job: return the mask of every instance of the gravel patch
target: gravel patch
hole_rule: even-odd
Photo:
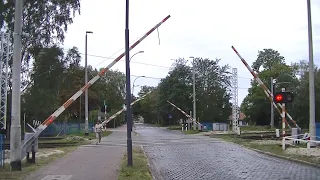
[[[60,154],[64,152],[65,151],[54,149],[39,149],[39,150],[36,154],[36,158],[45,158],[54,154]],[[10,150],[5,150],[5,163],[10,163]],[[22,159],[23,161],[26,157]]]

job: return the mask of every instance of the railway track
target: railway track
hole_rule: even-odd
[[[49,142],[43,143],[39,142],[38,145],[39,148],[53,148],[64,147],[75,146],[81,144],[78,142],[52,142],[54,143]],[[4,149],[6,149],[6,150],[10,149],[10,145],[11,144],[8,143],[4,144]]]

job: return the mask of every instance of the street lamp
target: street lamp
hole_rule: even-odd
[[[138,52],[132,55],[130,59],[130,63],[131,61],[131,59],[136,55],[142,53],[144,53],[144,51],[138,51]]]
[[[133,165],[132,158],[132,139],[131,135],[132,123],[132,112],[130,107],[131,99],[131,94],[130,71],[130,60],[132,57],[129,59],[130,54],[129,53],[130,49],[129,44],[129,0],[126,0],[126,4],[125,21],[125,52],[126,72],[126,102],[127,110],[126,108],[127,126],[127,164],[128,166],[132,166]]]
[[[192,69],[193,73],[193,117],[195,121],[196,119],[196,101],[195,86],[195,74],[194,61],[194,57],[192,56],[188,57],[192,59],[193,68],[192,66],[193,71]]]
[[[85,135],[87,136],[89,135],[88,128],[88,89],[86,89],[85,92]],[[88,81],[88,77],[87,60],[87,36],[88,34],[92,34],[94,32],[90,31],[86,31],[85,36],[85,83],[86,85]]]
[[[144,77],[146,76],[138,76],[138,78],[137,76],[133,82],[132,91],[132,95],[134,92],[134,86],[135,88],[134,84],[136,80],[140,78]]]

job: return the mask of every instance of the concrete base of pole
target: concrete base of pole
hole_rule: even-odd
[[[21,160],[19,161],[14,161],[10,162],[11,171],[21,171],[22,169],[22,165]]]

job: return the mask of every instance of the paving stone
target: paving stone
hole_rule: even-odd
[[[225,142],[217,139],[201,136],[184,135],[180,133],[172,132],[164,129],[140,128],[136,128],[140,136],[133,138],[136,143],[141,142],[150,161],[153,174],[158,180],[243,180],[241,179],[250,180],[315,180],[320,179],[320,168],[318,168],[258,153],[235,144]],[[161,141],[164,144],[156,144]]]

